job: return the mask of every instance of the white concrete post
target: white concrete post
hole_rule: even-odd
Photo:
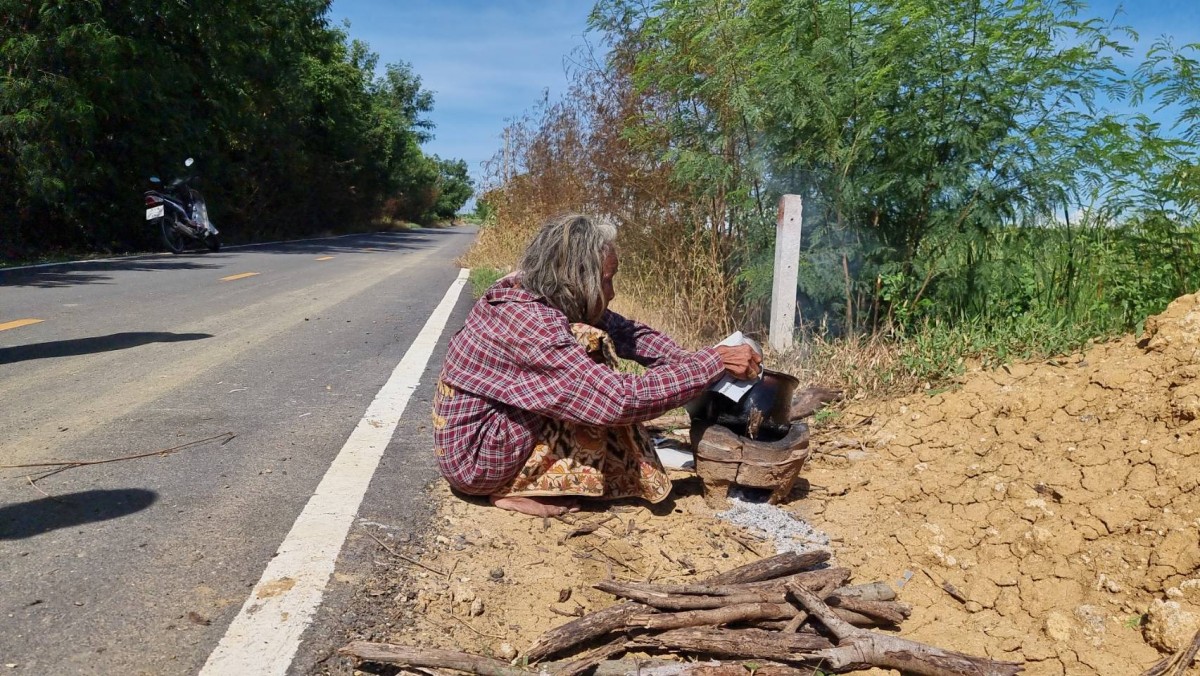
[[[770,327],[768,343],[774,351],[781,352],[790,349],[793,343],[796,312],[796,293],[802,224],[802,198],[798,195],[783,195],[780,199],[777,215],[777,229],[772,294]]]

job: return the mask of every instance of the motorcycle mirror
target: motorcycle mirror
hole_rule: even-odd
[[[184,162],[185,167],[191,167],[194,162],[193,158],[189,157]]]
[[[159,177],[155,176],[151,176],[149,179],[150,182],[154,184],[159,184],[161,183],[161,179]]]

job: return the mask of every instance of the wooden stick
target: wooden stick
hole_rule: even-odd
[[[688,415],[676,414],[667,414],[643,423],[646,428],[651,429],[670,430],[687,428],[691,426],[691,420]]]
[[[583,656],[552,670],[553,676],[576,676],[585,672],[602,662],[625,651],[626,640],[624,636],[620,636],[594,649]]]
[[[904,604],[886,601],[874,601],[846,596],[842,597],[833,592],[825,602],[836,609],[843,609],[880,620],[885,624],[898,625],[911,614],[911,608]]]
[[[592,533],[611,520],[617,518],[615,515],[608,515],[607,517],[574,529],[561,537],[558,542],[561,546],[566,540],[575,537]]]
[[[400,559],[443,577],[448,575],[443,572],[421,563],[416,560],[399,553],[368,531],[364,531],[370,537],[392,555]]]
[[[1011,676],[1023,670],[1020,664],[970,656],[894,636],[881,634],[855,627],[836,616],[833,610],[802,585],[789,583],[788,588],[803,609],[816,618],[838,639],[836,647],[796,656],[805,660],[824,660],[834,671],[845,671],[868,666],[880,667],[925,676]]]
[[[808,620],[809,616],[807,612],[800,611],[779,630],[781,632],[786,634],[798,632],[801,626]]]
[[[525,654],[531,662],[537,662],[572,647],[625,628],[629,618],[636,614],[644,615],[655,611],[648,606],[638,603],[626,602],[590,614],[550,630],[539,636]],[[801,555],[789,553],[753,562],[730,570],[705,581],[710,585],[756,582],[799,572],[828,560],[829,552],[815,551]],[[838,584],[848,578],[849,572],[845,571],[845,576]],[[813,571],[827,576],[827,571]]]
[[[835,589],[832,593],[840,597],[852,597],[865,600],[880,601],[891,601],[896,599],[897,595],[895,590],[886,582],[877,581],[869,583],[850,585]]]
[[[954,599],[961,603],[967,603],[969,600],[965,595],[945,579],[940,579],[934,575],[931,571],[926,568],[922,567],[921,570],[930,580],[936,584]]]
[[[825,406],[827,402],[840,400],[843,393],[839,390],[818,386],[811,386],[793,396],[789,417],[791,421],[799,420],[811,415]]]
[[[1200,651],[1200,631],[1197,631],[1189,645],[1174,655],[1165,657],[1145,671],[1141,676],[1185,676]]]
[[[339,653],[363,661],[404,667],[449,669],[482,676],[526,676],[567,674],[569,669],[578,662],[555,662],[543,664],[540,671],[527,670],[493,659],[456,651],[360,641],[355,641],[340,649]],[[653,674],[657,676],[746,676],[750,674],[761,676],[813,676],[814,669],[776,664],[761,660],[743,663],[707,662],[684,662],[669,660],[624,659],[613,661],[602,661],[595,665],[594,676],[634,676],[640,674]]]
[[[786,603],[752,602],[728,605],[718,608],[661,614],[633,615],[627,620],[627,626],[658,630],[666,630],[705,625],[715,626],[733,623],[760,620],[776,620],[789,619],[796,614],[795,608]]]
[[[477,635],[498,640],[505,640],[506,636],[499,636],[486,633],[479,630],[455,615],[450,614],[450,617],[464,626]]]
[[[652,606],[660,610],[693,610],[717,608],[740,603],[768,602],[773,603],[787,603],[786,596],[783,592],[755,592],[751,591],[725,596],[707,596],[684,594],[664,594],[625,588],[625,583],[612,580],[605,580],[593,585],[596,589]]]
[[[785,576],[814,568],[830,558],[829,551],[815,550],[809,552],[801,553],[789,552],[764,559],[731,570],[707,579],[705,584],[731,584],[761,581]]]
[[[655,612],[648,606],[638,603],[623,603],[588,615],[546,632],[537,639],[526,655],[534,663],[554,654],[612,632],[625,628],[630,617],[634,615],[645,615]],[[793,574],[824,562],[829,558],[828,552],[816,551],[803,554],[788,553],[753,562],[733,569],[707,580],[706,586],[760,582],[784,575]],[[844,575],[838,583],[844,582],[850,573],[842,569],[831,569],[839,572],[812,571],[814,578],[818,575],[825,581],[831,576]],[[639,583],[623,583],[633,586],[655,586]]]
[[[791,580],[796,581],[813,590],[818,590],[830,584],[835,588],[841,585],[851,576],[848,568],[829,568],[820,570],[797,573],[785,578],[738,584],[697,584],[677,585],[605,581],[596,584],[595,588],[617,595],[635,598],[631,593],[645,594],[664,598],[673,595],[724,596],[730,596],[751,593],[774,592],[785,593],[785,582]]]
[[[662,611],[685,611],[717,609],[735,605],[761,603],[789,604],[785,592],[769,590],[757,592],[747,592],[725,596],[678,595],[644,592],[625,588],[627,583],[611,580],[605,580],[593,586],[598,589],[642,603]],[[869,624],[899,624],[911,614],[911,609],[904,604],[888,601],[877,601],[840,595],[830,586],[826,586],[818,596],[834,607],[878,620]],[[807,588],[814,589],[814,585],[806,584]]]
[[[647,634],[631,640],[625,645],[632,649],[643,649],[654,648],[681,652],[691,655],[709,655],[715,657],[735,659],[762,659],[782,661],[795,660],[795,654],[834,647],[828,638],[815,634],[783,633],[758,629],[736,629],[687,628],[673,630],[658,634]]]
[[[56,497],[51,495],[38,486],[32,476],[27,475],[26,477],[30,486],[47,498],[54,502],[62,504],[69,504],[64,501]]]
[[[172,447],[138,454],[99,460],[53,461],[38,463],[0,465],[0,469],[32,468],[39,467],[60,467],[69,468],[110,463],[136,459],[159,455],[164,455],[219,439],[223,439],[222,446],[237,436],[231,432],[227,432],[222,434]]]
[[[654,613],[653,609],[638,603],[624,602],[589,614],[543,633],[525,654],[531,662],[538,662],[549,656],[600,637],[625,627],[628,618],[636,614]]]
[[[502,661],[461,652],[431,648],[413,647],[394,644],[354,641],[338,651],[342,654],[351,656],[360,660],[385,664],[396,664],[404,666],[445,668],[485,676],[529,676],[535,672],[512,666]]]
[[[716,608],[657,614],[635,615],[629,619],[627,626],[633,628],[643,628],[659,630],[667,630],[691,627],[712,626],[735,623],[758,623],[779,620],[793,620],[797,614],[796,608],[788,604],[760,602],[729,605]],[[871,627],[894,623],[843,608],[832,608],[832,612],[843,621],[856,627]],[[800,615],[805,615],[801,622],[807,619],[807,614],[800,610]]]

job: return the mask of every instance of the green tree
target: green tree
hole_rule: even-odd
[[[466,162],[462,160],[448,160],[435,157],[439,168],[439,176],[437,188],[437,198],[431,210],[431,217],[435,220],[447,220],[453,218],[474,192],[473,182],[469,175]]]
[[[0,255],[13,256],[57,248],[113,250],[154,245],[155,235],[145,226],[139,194],[148,176],[176,174],[186,156],[195,156],[214,220],[231,239],[288,236],[375,219],[391,200],[427,201],[439,180],[436,162],[424,154],[419,145],[430,137],[432,99],[408,64],[390,64],[377,76],[378,56],[328,22],[329,0],[219,0],[201,3],[0,0]]]
[[[610,36],[614,44],[612,67],[631,71],[635,86],[653,103],[628,133],[659,148],[679,179],[699,198],[717,204],[717,221],[739,246],[730,246],[727,265],[749,282],[769,274],[771,207],[780,191],[805,194],[810,236],[805,289],[813,300],[841,299],[836,317],[864,320],[865,306],[880,301],[913,317],[944,276],[948,243],[970,231],[980,232],[1058,210],[1090,186],[1080,183],[1095,159],[1086,140],[1094,129],[1112,123],[1112,117],[1093,112],[1099,95],[1120,96],[1124,84],[1113,58],[1128,51],[1113,39],[1113,26],[1079,17],[1082,5],[1072,0],[905,0],[843,3],[830,0],[743,0],[643,2],[604,0],[593,13],[593,25]],[[835,279],[855,275],[850,294]]]

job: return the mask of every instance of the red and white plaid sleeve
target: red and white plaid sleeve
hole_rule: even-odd
[[[691,354],[682,348],[666,335],[646,325],[611,311],[606,311],[599,325],[611,338],[619,356],[649,367],[671,362]]]

